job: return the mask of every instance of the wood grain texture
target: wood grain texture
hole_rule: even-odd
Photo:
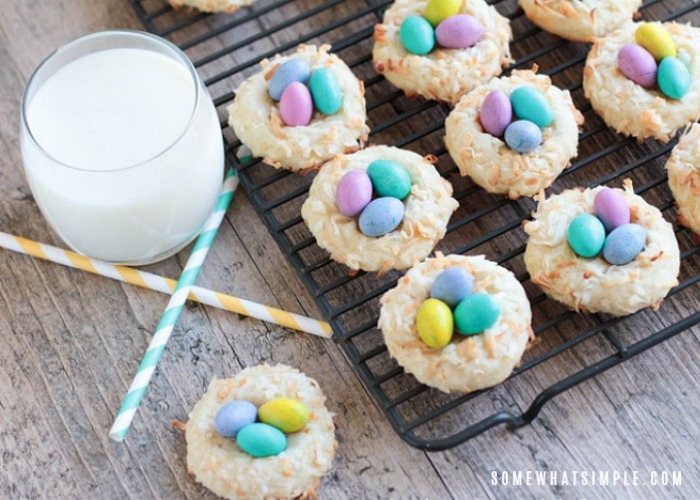
[[[396,436],[334,343],[199,305],[189,305],[180,320],[125,445],[108,441],[107,431],[168,299],[160,294],[0,250],[0,498],[214,498],[186,474],[184,437],[169,422],[184,419],[213,376],[224,377],[252,364],[282,362],[299,368],[320,382],[336,419],[339,446],[333,472],[321,483],[320,498],[697,498],[700,494],[700,424],[696,417],[700,412],[698,328],[693,329],[554,399],[532,425],[512,431],[497,428],[445,453],[424,453],[409,447]],[[55,47],[80,35],[106,28],[141,28],[126,0],[56,2],[4,0],[0,17],[0,220],[2,230],[63,247],[47,226],[31,196],[23,174],[18,138],[19,106],[24,85],[34,67]],[[199,285],[314,316],[320,313],[243,193],[239,191],[198,280]],[[682,487],[493,486],[492,471],[546,470],[631,471],[681,470]],[[593,341],[496,390],[494,395],[521,411],[541,387],[606,348]],[[193,48],[187,52],[195,60],[219,46],[244,39],[243,29]],[[697,297],[689,293],[663,310],[677,319],[700,307]],[[186,252],[147,269],[176,278],[187,257]],[[290,40],[281,34],[252,44],[247,50],[258,54]],[[304,0],[267,20],[279,22],[321,1]],[[233,54],[202,67],[202,73],[211,75],[240,60]],[[564,330],[542,341],[554,345],[572,334]],[[350,1],[333,11],[338,18],[353,11]],[[311,30],[319,27],[317,20],[299,23],[299,29]],[[401,124],[391,134],[410,134],[410,124]],[[655,331],[662,323],[650,315],[648,328]],[[223,21],[211,17],[212,28]]]

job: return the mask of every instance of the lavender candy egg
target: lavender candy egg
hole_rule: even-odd
[[[513,116],[511,103],[509,97],[503,92],[499,90],[493,90],[486,97],[482,105],[479,116],[482,126],[486,132],[495,137],[502,137],[506,129],[511,122]]]
[[[311,95],[307,87],[303,84],[299,82],[292,82],[286,88],[281,97],[279,104],[279,113],[285,125],[290,126],[305,126],[310,123],[313,112],[313,104]]]
[[[606,187],[600,190],[596,195],[594,202],[594,213],[602,223],[607,233],[609,233],[618,227],[630,223],[630,209],[628,204],[623,195],[618,191]]]
[[[310,75],[310,67],[304,60],[298,59],[292,59],[280,65],[271,77],[268,87],[268,92],[271,98],[276,101],[280,100],[283,93],[291,82],[295,82],[306,83]]]
[[[636,224],[624,224],[615,229],[607,237],[603,249],[603,256],[606,261],[613,265],[623,265],[633,261],[646,246],[647,231],[643,226]]]
[[[618,53],[618,65],[620,70],[627,78],[644,87],[648,88],[652,87],[656,84],[658,67],[653,55],[640,45],[633,44],[629,44],[622,47]]]
[[[373,191],[373,187],[370,178],[364,170],[353,170],[346,173],[341,179],[336,190],[336,203],[340,212],[349,217],[353,217],[359,214],[371,202]]]
[[[460,14],[451,16],[442,21],[437,27],[435,33],[437,43],[444,48],[455,49],[464,49],[472,46],[481,40],[484,30],[482,23],[476,18],[470,15],[464,14]]]
[[[365,207],[360,216],[359,221],[360,231],[367,236],[375,237],[379,237],[391,232],[399,226],[404,216],[405,208],[402,202],[396,198],[390,197],[382,197],[374,200]]]

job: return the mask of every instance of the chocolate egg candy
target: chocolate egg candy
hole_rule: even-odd
[[[312,73],[308,85],[316,108],[322,113],[326,115],[332,115],[340,110],[343,100],[343,93],[339,82],[333,71],[327,68],[319,68]]]
[[[422,17],[417,15],[413,15],[406,18],[403,22],[400,29],[400,40],[407,51],[417,55],[425,55],[431,52],[435,45],[435,37],[434,30],[428,21]]]
[[[373,191],[372,183],[366,172],[358,169],[347,172],[341,179],[336,190],[336,203],[340,212],[349,217],[353,217],[359,214],[371,202]]]
[[[631,223],[622,225],[611,232],[607,237],[603,249],[603,257],[609,263],[615,265],[623,265],[633,261],[645,247],[646,243],[647,233],[645,228],[638,224]]]
[[[295,82],[299,82],[305,84],[309,78],[310,72],[309,66],[304,60],[298,59],[292,59],[280,65],[271,77],[268,88],[268,92],[271,98],[276,101],[280,100],[282,95],[290,83]]]
[[[252,423],[242,428],[238,433],[236,440],[239,447],[247,453],[255,457],[259,458],[277,455],[286,449],[287,445],[287,439],[284,433],[280,430],[270,425],[263,423]]]
[[[446,19],[459,13],[462,2],[462,0],[429,0],[425,10],[424,17],[433,27],[437,26]]]
[[[419,336],[424,343],[432,348],[442,348],[450,342],[453,336],[454,328],[454,321],[452,312],[449,306],[443,302],[433,298],[424,301],[419,308],[416,319],[416,326]]]
[[[375,160],[367,167],[367,173],[371,181],[375,192],[381,197],[393,197],[402,200],[410,194],[411,186],[411,181],[410,176],[405,168],[400,163],[390,160]]]
[[[256,421],[258,410],[254,404],[248,401],[240,400],[235,400],[222,406],[217,413],[214,420],[214,426],[217,432],[221,435],[228,438],[235,438],[240,429]]]
[[[509,148],[520,153],[529,154],[536,150],[541,143],[542,139],[541,129],[535,124],[527,120],[519,120],[511,123],[506,129],[504,136],[505,141]]]
[[[600,190],[596,195],[594,201],[594,211],[595,215],[602,223],[607,233],[609,233],[617,227],[630,222],[630,209],[628,204],[623,195],[618,191],[606,187]]]
[[[511,93],[510,98],[514,114],[518,119],[531,121],[539,127],[545,127],[550,125],[554,118],[553,108],[548,98],[540,91],[533,87],[524,86],[518,88]]]
[[[473,16],[465,14],[459,14],[444,19],[437,27],[435,31],[435,37],[438,44],[444,48],[457,49],[464,49],[472,46],[481,40],[484,30],[483,26],[479,20]]]
[[[473,294],[468,297],[459,303],[454,312],[455,330],[462,335],[474,335],[480,333],[495,325],[500,315],[500,307],[492,295],[482,292]]]
[[[590,258],[594,257],[599,254],[605,241],[605,230],[601,221],[593,215],[589,214],[582,214],[575,217],[570,224],[567,233],[567,237],[569,244],[574,252],[581,257]]]
[[[495,137],[502,137],[506,129],[512,120],[512,108],[509,97],[503,92],[499,90],[493,90],[485,98],[482,105],[479,116],[481,124],[485,131]]]
[[[285,433],[292,433],[300,431],[306,424],[309,419],[309,409],[301,402],[291,398],[275,398],[263,404],[258,411],[258,415],[261,422],[271,425]]]
[[[431,287],[430,292],[431,298],[439,299],[453,309],[460,302],[470,295],[473,287],[473,278],[471,274],[461,267],[453,266],[441,272],[436,278]]]
[[[313,106],[311,96],[309,91],[305,85],[299,82],[292,82],[287,87],[282,95],[279,104],[279,113],[285,125],[290,126],[305,126],[310,123],[313,112]]]
[[[377,198],[367,205],[360,215],[359,222],[360,231],[367,236],[376,237],[382,236],[394,230],[400,225],[403,218],[405,209],[403,203],[395,197],[384,197],[382,198]]]
[[[645,23],[638,27],[635,32],[635,39],[636,43],[648,50],[657,61],[661,61],[664,57],[676,56],[677,50],[674,42],[669,32],[659,23]]]
[[[642,86],[647,88],[652,87],[656,84],[657,73],[658,67],[655,59],[646,49],[639,45],[633,44],[629,44],[622,47],[618,53],[618,65],[621,72],[629,79]]]
[[[678,100],[685,96],[689,90],[692,82],[691,76],[687,66],[676,57],[665,57],[659,65],[657,79],[660,90],[667,96],[673,99]]]

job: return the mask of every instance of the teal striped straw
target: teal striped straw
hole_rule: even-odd
[[[213,242],[238,185],[238,180],[234,168],[229,168],[215,209],[207,221],[203,230],[196,242],[192,252],[179,279],[176,287],[161,318],[156,331],[140,364],[137,372],[109,433],[109,437],[115,441],[122,442],[125,438],[130,426],[176,323],[181,313],[208,252]]]

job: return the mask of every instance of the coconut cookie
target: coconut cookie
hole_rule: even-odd
[[[531,309],[523,287],[511,272],[482,256],[438,255],[428,259],[410,269],[397,285],[381,298],[381,310],[378,324],[390,353],[405,370],[421,382],[446,392],[469,392],[493,386],[505,380],[519,361],[531,336]]]
[[[178,8],[184,6],[193,7],[203,12],[208,12],[212,13],[219,12],[234,13],[238,8],[250,5],[256,0],[169,0],[169,2],[173,7]]]
[[[511,61],[509,44],[512,34],[508,20],[482,0],[398,0],[386,11],[382,23],[375,26],[373,57],[375,69],[409,96],[417,94],[426,98],[454,103],[465,93],[494,76],[499,75],[504,67]]]
[[[326,45],[319,47],[301,45],[293,56],[279,56],[261,63],[262,71],[245,81],[238,89],[233,103],[228,107],[229,123],[240,140],[249,147],[254,156],[262,157],[264,162],[276,168],[284,168],[294,171],[317,167],[337,154],[359,149],[367,139],[369,129],[366,124],[364,86],[341,59],[327,51],[331,47]]]
[[[614,2],[607,0],[518,0],[529,20],[542,29],[565,39],[576,42],[592,42],[594,37],[604,36],[630,22],[641,4],[641,0],[619,0]]]
[[[463,176],[467,175],[488,192],[504,194],[513,199],[534,195],[551,184],[577,154],[579,126],[583,124],[583,117],[573,104],[570,93],[554,86],[548,76],[529,71],[513,71],[510,77],[496,78],[465,95],[450,113],[445,122],[445,145]]]
[[[459,205],[451,196],[453,191],[450,183],[443,179],[433,165],[435,159],[397,148],[384,146],[373,146],[349,155],[338,155],[321,169],[311,185],[308,198],[302,206],[301,213],[306,224],[314,235],[319,245],[331,254],[331,258],[355,270],[386,272],[392,269],[405,269],[427,257],[439,240],[444,236],[449,218]]]
[[[674,149],[666,165],[669,185],[676,201],[678,208],[678,219],[681,224],[687,226],[695,232],[700,234],[700,124],[695,123],[684,136],[683,135]]]
[[[627,181],[624,190],[601,187],[583,190],[568,190],[540,202],[533,221],[526,222],[524,228],[529,237],[524,258],[533,283],[538,284],[548,296],[577,311],[607,313],[618,316],[628,315],[649,306],[656,309],[672,287],[676,285],[680,265],[679,250],[672,226],[664,220],[660,211],[634,194],[631,184]]]
[[[598,39],[587,58],[584,70],[583,85],[586,97],[591,101],[592,106],[608,125],[621,133],[635,137],[640,141],[650,136],[665,142],[671,139],[678,129],[697,120],[700,115],[700,30],[689,25],[673,23],[636,23],[627,26],[603,38]]]
[[[188,470],[203,485],[221,497],[229,499],[315,498],[315,490],[323,476],[330,471],[336,445],[332,417],[324,405],[325,399],[316,381],[293,368],[283,365],[272,366],[263,365],[245,369],[232,378],[221,380],[214,379],[202,398],[195,406],[186,425],[187,456]]]

